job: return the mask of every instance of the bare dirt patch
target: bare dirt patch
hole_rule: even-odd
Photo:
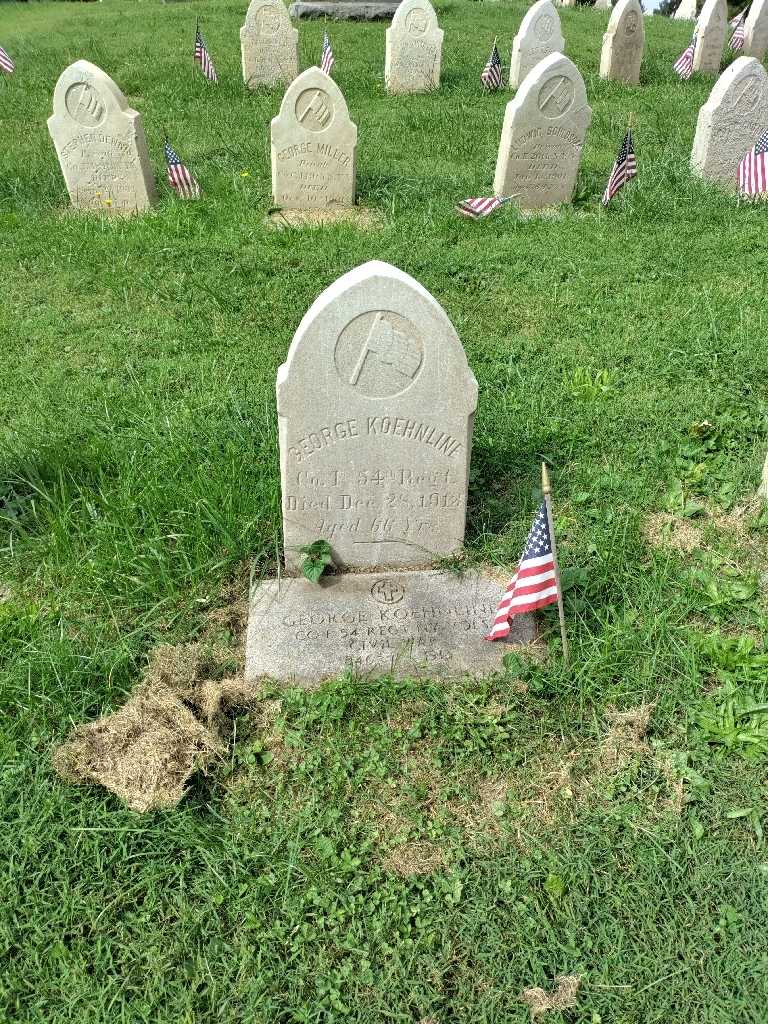
[[[577,993],[580,986],[581,980],[578,976],[561,976],[555,978],[557,988],[549,993],[539,987],[535,987],[523,990],[519,998],[528,1005],[532,1019],[552,1011],[560,1011],[575,1007],[577,1003]]]
[[[652,513],[646,520],[643,529],[643,533],[648,543],[655,548],[668,548],[683,553],[688,553],[703,546],[703,530],[694,520],[687,518],[681,518],[667,512]]]
[[[370,231],[383,226],[384,218],[380,210],[363,207],[345,207],[336,209],[298,210],[283,209],[270,212],[266,219],[266,224],[273,229],[278,230],[289,228],[316,227],[346,222],[362,230]]]

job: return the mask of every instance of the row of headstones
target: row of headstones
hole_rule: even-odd
[[[716,74],[720,68],[728,31],[728,10],[726,0],[706,0],[696,23],[693,71]],[[745,39],[741,54],[762,60],[768,47],[768,0],[753,0],[745,26]],[[694,0],[692,17],[695,17],[695,0]],[[749,27],[749,36],[746,30],[747,23]]]
[[[768,0],[753,0],[744,23],[744,43],[741,51],[742,55],[755,57],[760,60],[764,58],[768,45]],[[672,17],[679,20],[697,20],[697,0],[683,0]],[[724,37],[727,29],[727,9],[722,21]],[[698,22],[703,24],[706,5]],[[694,70],[700,69],[694,59]]]

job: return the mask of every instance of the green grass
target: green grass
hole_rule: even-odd
[[[642,87],[628,90],[596,77],[606,14],[562,9],[568,52],[583,71],[593,112],[574,206],[555,218],[520,219],[511,208],[478,225],[458,220],[452,203],[490,189],[506,94],[483,96],[477,79],[495,34],[507,54],[525,4],[443,4],[444,85],[436,95],[390,99],[383,94],[384,25],[334,24],[335,75],[359,129],[359,201],[382,211],[382,229],[363,233],[347,225],[270,234],[262,224],[270,203],[268,122],[280,107],[278,91],[247,94],[240,79],[238,35],[246,0],[171,5],[111,0],[102,4],[2,4],[0,39],[19,71],[0,83],[0,235],[2,239],[0,430],[2,822],[0,1020],[32,1022],[508,1022],[528,1019],[519,991],[571,972],[583,977],[577,1008],[547,1018],[556,1022],[743,1024],[768,1020],[765,813],[765,656],[738,638],[763,635],[766,522],[756,510],[734,517],[755,490],[766,442],[765,208],[741,206],[689,175],[688,159],[697,117],[712,80],[677,81],[670,66],[689,38],[690,26],[650,18]],[[263,737],[258,714],[240,722],[233,752],[172,812],[136,816],[103,791],[65,786],[51,771],[50,752],[74,724],[121,706],[157,642],[184,643],[206,634],[205,615],[246,561],[271,574],[281,540],[274,379],[301,316],[320,291],[344,272],[370,258],[387,260],[419,279],[449,312],[479,383],[467,543],[470,557],[513,564],[535,507],[539,455],[551,458],[574,661],[562,668],[552,616],[548,666],[510,665],[507,677],[463,686],[340,680],[313,694],[275,694],[273,736]],[[70,214],[46,122],[58,73],[78,57],[100,64],[141,112],[159,180],[164,130],[203,183],[204,200],[184,205],[167,192],[151,215],[115,223]],[[606,713],[655,701],[649,741],[605,762]],[[641,171],[606,214],[598,202],[631,110]],[[705,543],[688,554],[648,542],[647,519],[665,513],[668,530],[698,529]],[[192,70],[190,52],[197,13],[221,77],[215,89]],[[437,870],[413,876],[392,869],[408,849],[434,854]],[[300,25],[301,66],[318,60],[323,25]],[[483,803],[483,786],[499,783],[503,799]]]

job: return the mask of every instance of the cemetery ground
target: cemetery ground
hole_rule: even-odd
[[[573,209],[525,220],[508,207],[481,224],[458,219],[453,202],[489,193],[507,91],[484,96],[477,78],[497,33],[505,61],[525,4],[448,3],[437,8],[445,37],[442,90],[432,96],[384,96],[384,24],[332,24],[337,78],[359,130],[358,194],[379,225],[271,230],[263,222],[270,205],[268,121],[279,109],[280,90],[248,94],[241,83],[238,37],[246,3],[111,3],[2,5],[0,38],[19,70],[0,84],[0,223],[2,262],[0,692],[2,696],[0,1019],[10,1021],[500,1022],[528,1020],[524,989],[554,990],[561,975],[580,979],[572,1008],[555,1003],[546,1020],[618,1024],[766,1021],[768,657],[764,650],[768,520],[753,498],[766,445],[766,208],[741,206],[688,173],[696,117],[714,79],[678,83],[670,66],[689,38],[690,25],[649,18],[641,88],[602,83],[596,74],[607,13],[560,9],[568,53],[583,73],[594,112]],[[281,541],[274,380],[295,329],[313,299],[342,273],[373,257],[397,265],[428,287],[453,320],[479,383],[466,552],[461,563],[490,562],[510,574],[536,507],[540,456],[550,459],[573,660],[562,666],[555,614],[544,613],[543,658],[509,657],[504,675],[478,683],[337,679],[310,693],[270,686],[232,719],[229,743],[176,808],[138,815],[100,787],[68,785],[53,772],[50,753],[74,725],[120,708],[142,677],[236,679],[241,671],[244,604],[249,574],[274,576]],[[182,204],[165,189],[153,213],[123,222],[71,214],[46,125],[57,75],[79,57],[105,68],[141,113],[159,181],[164,131],[202,183],[204,199]],[[598,201],[631,110],[640,172],[605,214]],[[198,13],[222,82],[214,88],[192,69],[191,42]],[[302,67],[319,59],[323,25],[300,23]]]

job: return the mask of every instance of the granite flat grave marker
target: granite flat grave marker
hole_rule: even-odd
[[[753,0],[744,24],[744,46],[742,51],[743,55],[754,57],[762,61],[768,48],[768,0]]]
[[[519,30],[513,41],[511,54],[509,84],[511,88],[517,89],[534,66],[551,53],[563,53],[565,45],[558,13],[551,0],[537,0],[526,13],[521,22]]]
[[[429,0],[404,0],[399,6],[386,33],[385,68],[385,83],[388,94],[396,94],[426,92],[439,88],[443,31],[438,27],[436,14]]]
[[[294,209],[312,209],[336,206],[353,206],[355,198],[357,127],[350,119],[344,96],[332,78],[315,66],[301,73],[286,90],[279,113],[271,122],[271,153],[273,198],[276,206]]]
[[[97,211],[110,215],[128,215],[147,209],[157,196],[140,114],[129,107],[127,100],[113,80],[94,64],[80,59],[64,70],[55,87],[53,103],[54,112],[47,122],[55,146],[72,205],[75,209]]]
[[[724,46],[728,29],[728,17],[726,0],[706,0],[697,23],[696,43],[693,61],[693,68],[694,72],[717,74],[720,68]]]
[[[691,169],[699,176],[735,189],[738,163],[768,127],[768,74],[757,58],[740,56],[726,69],[715,84],[707,101],[700,109],[691,157]]]
[[[600,66],[600,77],[630,85],[638,85],[640,80],[640,71],[644,47],[644,30],[643,13],[639,0],[620,0],[613,9],[603,41]]]
[[[514,196],[521,209],[534,209],[569,202],[573,195],[585,136],[593,114],[587,103],[585,84],[576,66],[563,54],[551,54],[536,65],[526,78],[516,96],[507,104],[501,136],[494,181],[495,195]]]
[[[252,0],[246,14],[245,22],[240,31],[243,76],[245,84],[252,90],[260,86],[273,86],[277,84],[288,84],[298,75],[298,30],[294,29],[282,0]]]

